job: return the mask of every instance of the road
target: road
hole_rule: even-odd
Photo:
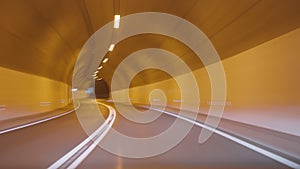
[[[107,169],[112,168],[198,168],[251,168],[255,167],[264,168],[287,168],[287,167],[273,160],[243,146],[214,133],[211,138],[203,144],[198,144],[198,139],[201,128],[198,126],[193,126],[187,137],[174,148],[163,154],[153,157],[141,159],[137,159],[125,158],[111,154],[97,146],[87,158],[80,164],[78,168],[103,168]],[[0,168],[47,168],[87,138],[87,134],[83,131],[75,113],[71,113],[62,117],[22,129],[0,135]],[[158,119],[150,123],[144,124],[135,123],[127,120],[117,112],[116,120],[112,127],[121,132],[129,136],[142,137],[147,137],[155,135],[163,131],[167,128],[174,122],[176,118],[163,113]]]

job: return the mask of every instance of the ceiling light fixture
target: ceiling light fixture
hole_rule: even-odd
[[[119,28],[120,22],[120,15],[114,15],[114,28],[117,29]]]
[[[109,48],[109,51],[113,51],[115,45],[113,44],[111,44]]]
[[[76,88],[72,88],[72,92],[75,92],[79,90]]]
[[[105,58],[103,61],[103,63],[106,63],[108,60],[108,58]]]

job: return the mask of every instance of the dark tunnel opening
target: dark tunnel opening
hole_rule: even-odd
[[[95,83],[95,97],[98,98],[102,99],[109,98],[109,88],[107,83],[102,79],[103,80],[96,80]]]

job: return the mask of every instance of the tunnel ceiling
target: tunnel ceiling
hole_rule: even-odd
[[[186,19],[196,25],[209,37],[222,59],[232,56],[299,27],[300,23],[300,0],[192,0],[129,0],[123,1],[116,7],[119,1],[97,0],[29,0],[24,1],[18,0],[1,0],[0,5],[0,33],[1,59],[0,66],[42,76],[61,81],[70,83],[72,75],[73,68],[81,48],[88,38],[96,31],[107,23],[113,20],[114,11],[119,11],[121,16],[142,12],[161,12],[173,14]],[[114,68],[130,53],[145,48],[153,47],[162,48],[173,52],[183,59],[193,70],[202,67],[201,63],[189,48],[174,39],[159,35],[145,34],[126,39],[119,43],[110,55],[110,59],[103,68],[101,75],[109,84]],[[146,80],[137,80],[133,85],[142,85]],[[148,74],[152,74],[154,70],[149,70]],[[141,73],[147,74],[147,70]]]

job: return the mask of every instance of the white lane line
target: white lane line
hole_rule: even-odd
[[[106,125],[101,125],[97,130],[86,139],[74,148],[69,152],[62,157],[57,161],[51,165],[51,166],[47,168],[49,169],[53,169],[61,167],[65,162],[66,162],[81,149],[88,143],[97,135],[100,130],[101,132],[102,128]]]
[[[250,149],[255,151],[272,159],[278,162],[288,166],[292,168],[300,168],[300,164],[299,164],[288,159],[271,152],[256,146],[252,144],[238,138],[230,135],[224,132],[217,129],[215,129],[205,125],[193,120],[176,114],[166,111],[154,108],[149,108],[156,111],[162,112],[171,116],[176,117],[183,120],[187,121],[201,127],[209,130],[226,138],[233,141]]]
[[[65,112],[65,113],[54,116],[44,119],[40,120],[30,123],[18,126],[8,129],[1,131],[0,130],[0,135],[5,133],[13,131],[27,127],[42,123],[56,118],[66,115],[77,110],[80,106],[80,104],[78,104],[76,108],[72,110]]]
[[[92,144],[85,152],[80,155],[81,156],[77,158],[68,168],[71,169],[75,168],[89,155],[100,142],[103,139],[110,129],[114,121],[116,116],[114,115],[116,114],[114,109],[111,107],[109,107],[110,111],[110,112],[114,112],[112,114],[112,119],[108,118],[109,123],[108,126],[103,132]]]
[[[77,153],[85,146],[91,141],[93,142],[91,146],[86,149],[79,157],[72,162],[68,168],[75,168],[88,156],[101,140],[102,140],[109,130],[114,122],[116,115],[115,109],[110,106],[104,104],[99,102],[96,102],[109,108],[109,111],[110,113],[108,117],[102,125],[93,133],[86,139],[57,161],[51,165],[48,169],[56,169],[63,166],[64,164],[70,160],[72,156],[73,156]],[[93,139],[98,136],[98,137],[94,142],[93,140]]]

